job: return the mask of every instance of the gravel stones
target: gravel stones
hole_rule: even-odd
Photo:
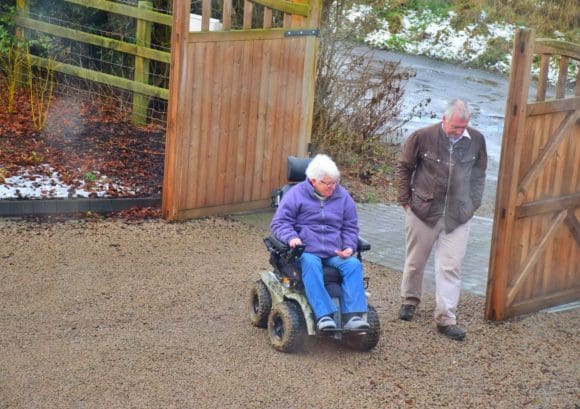
[[[221,217],[170,224],[159,220],[131,224],[118,220],[41,223],[0,219],[0,333],[0,408],[9,408],[347,408],[492,408],[573,408],[579,401],[580,369],[578,365],[580,314],[578,310],[552,314],[538,313],[501,323],[483,321],[484,299],[464,292],[459,309],[459,324],[468,331],[466,340],[460,344],[438,334],[432,318],[435,300],[427,293],[412,322],[398,321],[400,273],[365,262],[366,273],[370,278],[370,299],[380,316],[382,335],[377,348],[368,353],[358,353],[330,340],[309,339],[302,351],[289,355],[272,350],[265,331],[252,326],[247,316],[247,295],[260,270],[269,268],[263,230]]]

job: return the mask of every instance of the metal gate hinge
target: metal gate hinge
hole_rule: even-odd
[[[320,30],[318,29],[304,29],[300,30],[289,30],[285,31],[284,36],[287,37],[291,37],[310,36],[314,36],[319,37],[320,35]]]

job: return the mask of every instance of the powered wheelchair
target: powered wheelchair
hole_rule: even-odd
[[[327,266],[323,268],[325,287],[338,308],[333,318],[337,325],[336,329],[317,330],[315,316],[308,302],[301,277],[301,270],[298,261],[304,250],[303,245],[292,248],[270,235],[263,240],[270,255],[269,261],[274,271],[260,271],[259,278],[252,287],[249,294],[249,319],[254,326],[267,329],[270,342],[274,349],[283,352],[290,352],[298,350],[307,336],[325,336],[343,342],[352,349],[362,351],[369,351],[378,344],[380,336],[380,324],[378,315],[374,307],[368,303],[368,311],[365,317],[369,325],[368,329],[349,330],[344,328],[341,309],[342,290],[341,285],[342,277],[337,269]],[[278,204],[282,194],[286,193],[294,183],[305,179],[304,171],[308,163],[308,159],[289,157],[288,162],[288,174],[289,184],[273,192],[273,204]],[[356,251],[357,258],[362,261],[362,252],[370,250],[370,244],[363,239],[359,238]],[[366,290],[370,281],[365,276],[364,285],[368,301],[369,294]]]

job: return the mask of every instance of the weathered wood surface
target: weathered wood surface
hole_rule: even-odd
[[[580,229],[578,221],[580,217],[580,98],[576,95],[566,96],[563,84],[566,78],[569,59],[580,57],[578,45],[542,40],[535,41],[532,31],[519,30],[515,37],[502,149],[492,241],[485,318],[499,320],[580,299]],[[528,91],[531,79],[531,63],[535,53],[543,54],[540,63],[541,69],[535,101],[528,101]],[[548,60],[555,53],[560,62],[554,98],[547,98]]]

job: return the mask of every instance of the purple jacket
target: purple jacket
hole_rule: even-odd
[[[287,244],[291,239],[299,237],[306,246],[305,251],[323,258],[335,256],[335,251],[350,248],[356,252],[359,231],[357,211],[354,200],[342,186],[338,185],[330,197],[322,201],[314,194],[314,188],[309,181],[305,180],[292,188],[284,195],[270,225],[271,230],[275,237]]]

